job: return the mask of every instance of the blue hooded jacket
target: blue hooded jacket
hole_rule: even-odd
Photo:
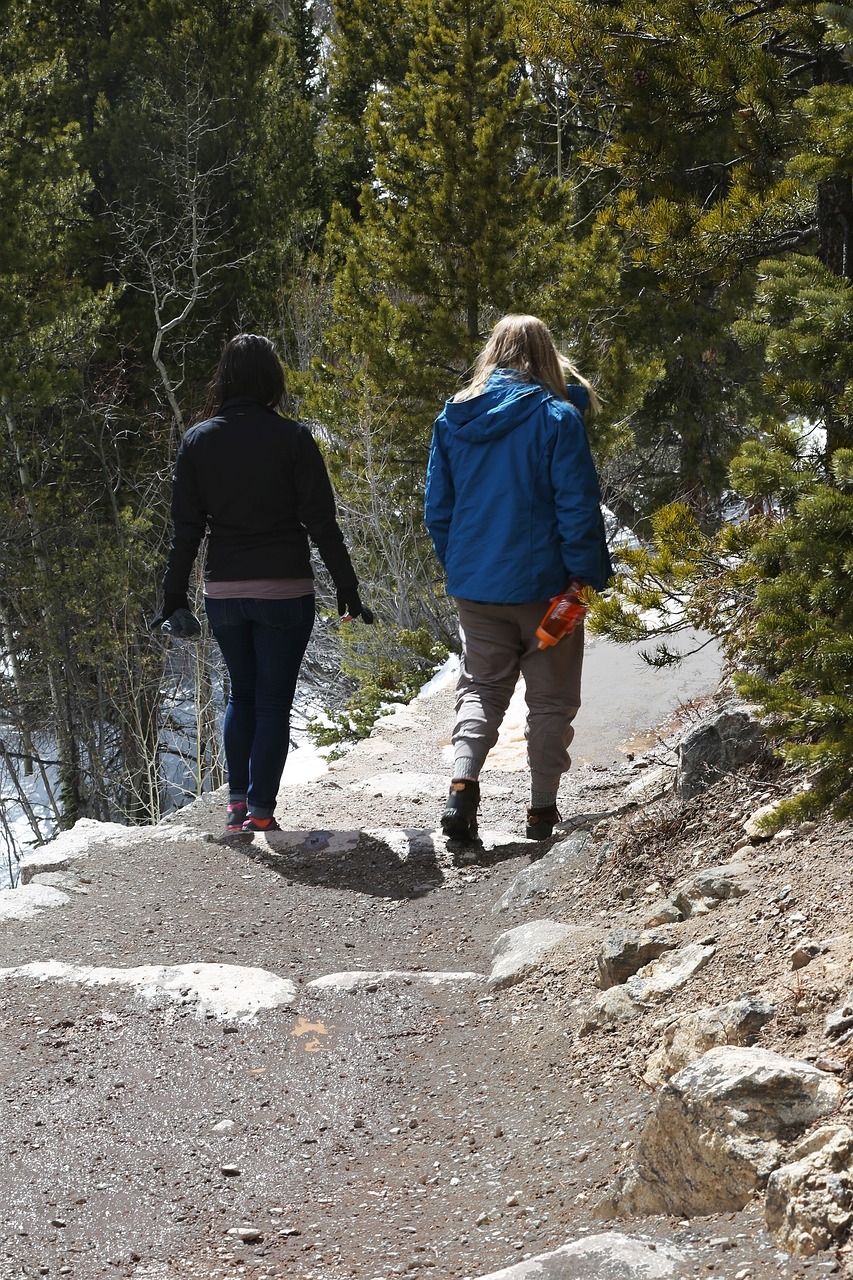
[[[598,482],[581,415],[589,399],[583,387],[568,388],[573,403],[560,399],[540,384],[524,382],[509,369],[494,372],[480,395],[467,400],[448,401],[435,424],[426,480],[425,520],[438,557],[446,573],[448,595],[482,603],[511,604],[548,600],[563,591],[573,576],[601,591],[612,573],[605,537]]]

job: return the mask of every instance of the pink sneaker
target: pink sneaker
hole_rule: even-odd
[[[232,833],[241,831],[246,820],[247,816],[247,806],[245,802],[236,802],[227,806],[227,812],[226,831]]]
[[[264,833],[272,831],[280,831],[281,829],[274,817],[262,818],[260,817],[248,816],[243,823],[241,830],[246,833]]]

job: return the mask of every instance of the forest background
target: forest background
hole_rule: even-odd
[[[41,773],[53,823],[68,827],[81,815],[138,823],[158,820],[178,753],[185,796],[222,783],[217,727],[224,689],[214,645],[171,647],[149,632],[164,564],[172,465],[181,435],[195,418],[224,339],[242,329],[269,334],[287,364],[287,411],[309,423],[326,454],[363,591],[382,624],[342,633],[328,621],[317,627],[308,676],[353,693],[333,732],[363,733],[382,700],[406,693],[455,638],[452,610],[421,522],[422,489],[433,418],[458,387],[493,322],[507,310],[538,313],[599,392],[604,412],[587,423],[608,508],[640,541],[621,555],[616,591],[596,604],[593,621],[618,640],[658,634],[655,661],[669,661],[666,632],[686,619],[722,640],[744,694],[759,703],[783,749],[804,771],[796,810],[853,805],[853,306],[853,5],[772,0],[191,0],[0,0],[0,414],[7,441],[0,463],[0,750],[15,799],[26,807],[26,776]],[[45,834],[45,815],[29,811],[34,840]],[[257,501],[277,500],[258,475]]]

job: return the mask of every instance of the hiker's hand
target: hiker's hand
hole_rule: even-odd
[[[370,624],[374,623],[374,616],[371,610],[362,603],[356,587],[337,590],[337,608],[342,620],[346,621],[360,617],[365,624]]]
[[[182,639],[195,639],[201,634],[201,623],[188,608],[179,608],[161,623],[160,631],[175,638]]]
[[[187,595],[185,594],[167,593],[164,597],[162,605],[156,617],[151,621],[149,629],[153,631],[160,631],[168,619],[181,610],[190,612]]]
[[[189,608],[187,595],[166,594],[160,611],[150,624],[150,630],[158,630],[175,638],[182,639],[195,638],[201,634],[201,625]]]

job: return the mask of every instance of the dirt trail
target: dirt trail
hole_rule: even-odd
[[[96,841],[35,883],[69,898],[24,920],[0,919],[0,969],[40,963],[118,967],[216,964],[257,967],[294,983],[294,1000],[246,1018],[204,1010],[193,984],[152,998],[121,985],[86,985],[33,970],[0,983],[0,1080],[3,1088],[0,1276],[143,1277],[153,1280],[247,1276],[299,1280],[386,1280],[398,1276],[480,1277],[605,1227],[590,1212],[597,1196],[625,1161],[650,1106],[617,1036],[578,1041],[570,1013],[573,985],[588,983],[592,951],[572,976],[495,991],[486,984],[495,935],[524,918],[497,913],[495,904],[538,849],[521,838],[527,786],[512,720],[483,786],[484,850],[477,865],[458,865],[433,831],[445,792],[452,692],[446,687],[383,722],[376,734],[314,781],[284,787],[280,817],[286,831],[247,848],[226,848],[210,840],[221,821],[222,797],[208,797],[157,828]],[[807,1271],[771,1246],[755,1213],[683,1224],[659,1219],[621,1228],[652,1240],[677,1241],[689,1259],[684,1276],[795,1277]],[[624,905],[611,888],[593,881],[574,900],[540,903],[529,913],[611,927]],[[580,769],[566,797],[565,812],[618,805],[629,773],[624,766]],[[392,970],[409,976],[364,978],[351,987],[308,985],[328,974]]]

